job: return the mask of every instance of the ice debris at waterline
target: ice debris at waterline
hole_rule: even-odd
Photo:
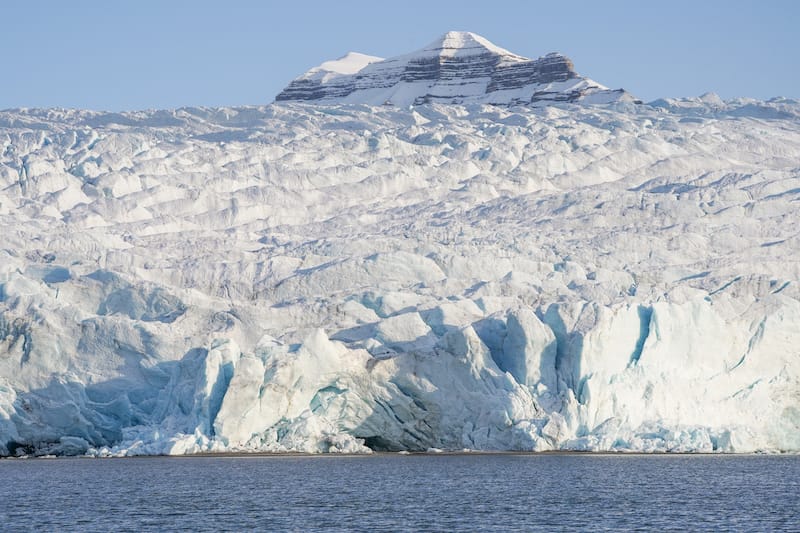
[[[234,451],[364,452],[371,450],[475,450],[796,451],[800,449],[800,222],[800,102],[784,99],[723,101],[709,96],[639,105],[520,107],[425,105],[414,108],[284,104],[259,107],[116,113],[62,110],[13,110],[0,113],[0,454],[128,455]]]

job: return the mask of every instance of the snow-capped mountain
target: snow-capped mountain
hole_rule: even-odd
[[[102,455],[175,454],[214,451],[367,452],[371,450],[450,450],[800,451],[800,101],[727,100],[706,96],[634,104],[519,106],[435,104],[399,106],[277,104],[255,107],[114,113],[67,110],[7,110],[0,116],[0,455],[59,453]],[[330,85],[383,63],[353,54],[308,75]],[[464,51],[468,68],[475,72],[474,56]]]
[[[276,97],[276,101],[303,101],[324,104],[355,103],[373,105],[393,104],[403,106],[430,103],[482,103],[507,105],[581,101],[589,103],[603,103],[634,100],[623,90],[611,90],[576,73],[570,60],[562,55],[553,53],[534,60],[517,55],[495,45],[483,37],[469,32],[451,31],[416,52],[388,59],[351,53],[338,60],[326,62],[294,80]]]

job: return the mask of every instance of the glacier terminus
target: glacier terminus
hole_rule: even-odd
[[[557,53],[528,60],[469,32],[450,32],[416,52],[389,59],[355,53],[322,64],[290,82],[270,105],[228,108],[188,108],[118,113],[62,109],[0,110],[0,456],[60,454],[106,456],[216,452],[342,452],[454,450],[697,452],[798,452],[800,443],[800,101],[789,99],[666,98],[647,103],[579,75],[569,59]]]

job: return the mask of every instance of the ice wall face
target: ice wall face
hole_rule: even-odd
[[[556,52],[534,60],[519,56],[497,46],[480,36],[470,32],[450,31],[417,52],[387,59],[351,53],[339,60],[327,62],[310,70],[290,83],[275,99],[279,102],[310,102],[327,105],[343,103],[404,106],[431,103],[483,103],[504,105],[586,101],[594,103],[624,101],[633,101],[632,97],[622,90],[611,90],[575,72],[572,61]]]
[[[407,111],[389,107],[276,105],[258,108],[196,109],[119,114],[72,111],[5,111],[0,117],[0,453],[172,454],[227,450],[324,452],[409,449],[754,451],[800,449],[800,306],[796,204],[800,187],[800,104],[791,100],[718,102],[704,99],[659,101],[652,106],[574,106],[535,108],[424,105]]]

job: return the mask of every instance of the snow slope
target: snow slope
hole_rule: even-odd
[[[503,105],[518,104],[534,104],[543,105],[560,102],[608,103],[635,99],[623,90],[612,90],[576,73],[570,59],[553,52],[535,61],[512,53],[471,32],[450,31],[418,51],[384,60],[352,52],[340,60],[323,63],[294,80],[276,97],[276,101],[310,101],[318,104],[417,105],[426,103],[491,104]]]
[[[517,107],[438,105],[399,107],[276,105],[260,107],[110,113],[64,110],[8,110],[0,116],[0,454],[47,453],[133,454],[241,450],[321,452],[412,449],[711,451],[800,450],[800,223],[800,102],[789,100],[723,102],[708,97],[640,105]]]

